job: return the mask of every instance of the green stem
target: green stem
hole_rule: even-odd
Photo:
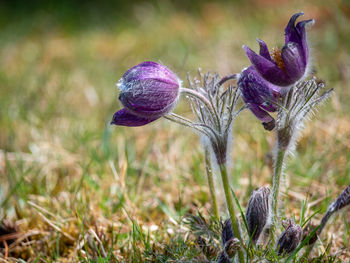
[[[208,148],[209,147],[205,147],[205,156],[206,166],[206,170],[208,181],[210,192],[211,197],[212,201],[213,211],[215,217],[218,221],[220,218],[220,216],[217,201],[215,187],[214,182],[212,169],[210,157],[210,152]]]
[[[271,245],[274,246],[276,241],[276,234],[278,214],[278,206],[280,187],[281,175],[283,171],[283,169],[284,159],[286,154],[286,150],[287,149],[278,147],[277,152],[277,154],[275,158],[275,162],[273,179],[272,200],[272,216],[270,234],[271,241]]]
[[[227,173],[227,169],[226,164],[219,164],[220,171],[222,179],[225,194],[226,200],[227,205],[232,225],[232,229],[235,236],[236,237],[240,240],[241,244],[243,244],[243,241],[241,237],[239,228],[237,220],[235,214],[233,201],[230,189],[230,187]],[[242,250],[238,250],[239,261],[242,263],[244,262],[244,256]]]

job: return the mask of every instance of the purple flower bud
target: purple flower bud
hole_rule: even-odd
[[[305,25],[314,23],[314,20],[305,20],[300,22],[295,25],[296,19],[304,13],[296,13],[291,18],[285,30],[285,46],[280,50],[275,50],[270,54],[267,46],[264,41],[258,40],[260,47],[259,55],[246,46],[243,47],[249,59],[261,76],[273,84],[281,86],[289,86],[300,80],[305,76],[310,63],[308,43],[307,44]]]
[[[153,62],[144,62],[128,70],[121,79],[118,84],[121,90],[119,98],[124,107],[122,110],[120,110],[114,114],[111,124],[126,126],[142,126],[154,121],[171,111],[175,106],[179,96],[180,86],[180,82],[176,75],[163,65]]]
[[[270,116],[268,112],[275,112],[277,109],[276,103],[281,95],[281,88],[277,86],[270,83],[260,76],[260,75],[252,65],[242,71],[239,77],[237,84],[242,93],[242,97],[246,104],[253,113],[262,123],[267,130],[272,130],[275,125],[275,120]]]
[[[283,221],[283,226],[285,227],[285,231],[279,236],[276,249],[279,256],[284,253],[286,254],[290,254],[291,253],[296,249],[300,242],[302,237],[302,230],[300,226],[295,224],[292,220],[286,220],[288,221]]]
[[[226,243],[227,242],[233,238],[234,238],[234,234],[232,228],[232,224],[230,219],[227,219],[222,226],[222,242],[224,246]]]
[[[253,192],[251,196],[249,201],[248,206],[246,213],[246,220],[247,222],[249,235],[252,237],[252,243],[256,244],[267,222],[269,217],[270,203],[269,204],[270,189],[267,187],[262,187]]]

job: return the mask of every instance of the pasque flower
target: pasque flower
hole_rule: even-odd
[[[281,95],[281,87],[272,84],[261,77],[254,66],[250,66],[242,71],[239,77],[237,84],[242,94],[243,99],[247,106],[262,123],[267,130],[272,130],[275,126],[275,119],[267,112],[274,112],[278,109],[276,105],[278,100]]]
[[[299,22],[295,25],[296,19],[304,13],[300,12],[293,15],[285,29],[285,44],[281,49],[277,49],[270,53],[265,42],[261,40],[257,40],[260,46],[260,50],[259,55],[246,46],[243,47],[249,59],[261,76],[273,84],[281,86],[289,86],[300,80],[306,75],[310,62],[309,49],[306,34],[305,25],[314,23],[314,20],[304,20]]]
[[[154,121],[168,113],[174,108],[178,99],[180,91],[180,82],[176,75],[163,65],[151,61],[147,61],[133,67],[128,70],[122,77],[118,84],[121,90],[119,98],[124,107],[124,108],[116,112],[113,117],[111,124],[126,126],[142,126]]]
[[[321,83],[317,83],[315,78],[307,81],[302,81],[307,74],[310,67],[310,59],[309,48],[306,36],[306,25],[314,23],[314,20],[303,20],[296,24],[296,19],[304,13],[296,13],[291,17],[289,22],[285,29],[285,44],[283,48],[270,53],[265,42],[258,40],[260,47],[259,55],[246,46],[243,47],[252,65],[242,72],[239,79],[238,84],[242,92],[242,96],[248,107],[263,124],[265,129],[269,130],[276,129],[276,144],[274,154],[274,168],[271,209],[271,227],[270,231],[272,239],[271,243],[275,244],[275,234],[277,227],[278,207],[281,176],[283,169],[286,156],[295,149],[296,141],[299,136],[305,121],[316,106],[329,97],[332,90],[327,91],[320,95],[320,91],[325,86]],[[275,121],[268,112],[273,112],[277,110],[277,117]]]

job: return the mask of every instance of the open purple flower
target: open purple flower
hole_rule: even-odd
[[[180,90],[180,82],[176,75],[163,65],[153,62],[147,61],[131,68],[126,72],[118,83],[121,90],[119,98],[124,107],[124,108],[116,112],[113,117],[111,124],[125,126],[143,126],[158,119],[171,111],[175,106],[179,96]]]
[[[274,112],[278,109],[276,103],[281,95],[281,87],[272,84],[264,79],[257,71],[254,66],[250,66],[242,71],[239,77],[237,84],[242,93],[243,99],[248,107],[253,113],[262,123],[267,130],[272,130],[275,126],[275,119],[267,112]]]
[[[279,50],[274,50],[271,55],[265,42],[261,40],[257,40],[260,46],[260,50],[259,55],[246,46],[243,47],[249,59],[261,76],[273,84],[281,86],[289,86],[303,78],[306,74],[310,64],[309,49],[306,36],[305,25],[314,23],[314,19],[301,21],[294,25],[298,17],[305,14],[301,12],[293,15],[285,29],[285,44],[283,48]]]

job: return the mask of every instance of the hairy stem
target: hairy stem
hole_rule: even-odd
[[[286,149],[282,147],[277,147],[277,152],[275,156],[274,172],[273,177],[272,201],[272,212],[271,225],[270,234],[271,242],[271,246],[274,246],[276,241],[276,232],[278,221],[277,222],[278,216],[278,203],[279,199],[281,175],[283,171],[284,160],[285,158],[286,153]]]
[[[218,221],[220,218],[219,211],[217,201],[215,188],[213,174],[210,157],[210,152],[207,146],[205,146],[205,156],[206,166],[206,170],[208,181],[210,192],[211,197],[212,201],[213,211],[215,217]]]
[[[227,205],[232,225],[232,229],[234,234],[241,242],[243,244],[242,238],[241,237],[239,228],[234,209],[234,205],[231,193],[230,188],[228,177],[226,164],[225,163],[223,164],[219,164],[220,171],[222,179],[225,194],[226,200]],[[243,263],[244,261],[244,256],[242,250],[239,250],[238,253],[239,258],[239,262]]]

